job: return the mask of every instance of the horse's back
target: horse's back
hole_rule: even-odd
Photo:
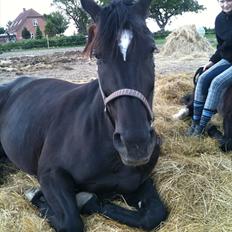
[[[33,79],[29,77],[24,77],[24,76],[10,82],[2,83],[0,86],[0,111],[2,107],[8,99],[10,95],[11,94],[19,88],[25,85],[33,80]]]
[[[60,80],[52,79],[38,79],[26,77],[22,77],[13,82],[0,87],[0,102],[2,103],[0,107],[0,137],[2,146],[8,158],[16,164],[20,168],[34,175],[37,170],[37,166],[40,153],[43,146],[44,140],[49,127],[58,113],[62,110],[62,107],[65,103],[66,95],[79,87],[79,85]]]

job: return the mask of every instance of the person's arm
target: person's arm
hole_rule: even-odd
[[[203,71],[207,70],[209,68],[215,64],[211,61],[208,62],[208,63],[203,66]]]
[[[220,48],[221,56],[225,59],[230,62],[232,62],[232,32],[231,32],[228,37],[224,42]]]
[[[216,52],[211,56],[210,61],[211,62],[214,64],[221,60],[222,56],[221,58],[221,47],[224,41],[218,37],[216,34],[217,44],[218,42]]]

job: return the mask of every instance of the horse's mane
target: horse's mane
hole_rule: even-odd
[[[125,28],[130,28],[131,24],[129,19],[128,8],[132,5],[132,1],[121,1],[115,0],[117,1],[114,1],[109,5],[104,8],[103,9],[101,13],[99,18],[99,22],[97,26],[97,32],[95,40],[95,44],[94,48],[101,51],[102,53],[109,52],[114,53],[116,49],[115,48],[117,44],[118,34]]]
[[[82,53],[83,56],[86,57],[91,58],[93,50],[94,42],[96,35],[96,24],[92,24],[89,28],[88,31],[88,37],[87,42],[84,49]]]

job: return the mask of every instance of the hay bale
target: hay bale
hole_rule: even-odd
[[[207,39],[199,35],[199,34],[196,29],[196,25],[187,25],[174,30],[166,39],[166,41],[164,45],[161,50],[161,54],[166,56],[183,57],[183,55],[188,56],[190,55],[194,57],[205,56],[207,56],[214,51],[213,47],[210,44]]]

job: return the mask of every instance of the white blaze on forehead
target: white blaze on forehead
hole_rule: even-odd
[[[123,30],[121,34],[120,40],[118,45],[119,45],[121,52],[123,56],[124,61],[126,61],[126,57],[128,48],[133,37],[133,35],[131,31],[129,30]]]

